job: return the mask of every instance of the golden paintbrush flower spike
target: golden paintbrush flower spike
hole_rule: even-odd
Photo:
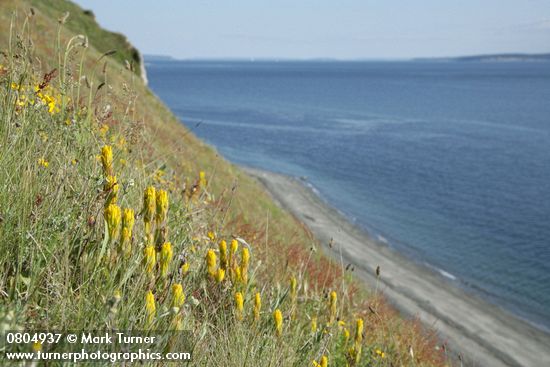
[[[261,295],[258,291],[255,295],[254,302],[254,307],[253,311],[254,315],[254,321],[258,321],[260,319],[261,305]]]
[[[297,295],[297,281],[296,277],[292,276],[290,279],[290,295],[292,303],[295,303]]]
[[[334,290],[330,293],[329,310],[329,314],[330,312],[329,319],[329,324],[333,323],[335,319],[337,311],[337,294]]]
[[[312,317],[311,320],[311,331],[312,333],[316,333],[317,331],[317,317]]]
[[[106,205],[113,204],[117,202],[118,197],[119,185],[117,181],[117,177],[113,175],[108,175],[105,180],[104,189],[104,190],[107,194]]]
[[[122,222],[121,242],[121,246],[123,251],[127,256],[131,254],[131,249],[132,235],[135,219],[134,210],[130,208],[126,208],[123,213]]]
[[[215,277],[217,282],[219,283],[223,282],[223,281],[225,277],[225,270],[221,268],[218,268],[216,273],[216,277]]]
[[[224,270],[228,269],[227,268],[227,244],[225,240],[221,240],[219,243],[220,263],[220,268],[222,268]]]
[[[156,218],[157,224],[161,224],[166,220],[168,209],[168,193],[164,190],[161,189],[156,192]]]
[[[155,249],[153,245],[150,245],[145,248],[144,253],[145,262],[146,270],[148,274],[152,274],[154,270],[156,263],[156,253]]]
[[[122,220],[121,242],[121,246],[123,251],[126,255],[130,255],[131,251],[131,243],[132,235],[135,219],[134,210],[130,208],[126,208],[123,213]]]
[[[143,211],[145,227],[145,231],[146,235],[151,234],[151,224],[155,214],[156,202],[156,190],[152,185],[146,188],[144,194],[144,198],[143,203],[144,207]]]
[[[131,235],[132,237],[131,231],[127,228],[123,226],[121,232],[121,238],[120,243],[121,241],[121,247],[125,255],[130,255],[131,253]]]
[[[347,344],[348,341],[350,337],[350,333],[348,329],[346,328],[344,328],[343,331],[343,335],[345,344]]]
[[[241,257],[240,276],[241,280],[245,285],[248,281],[248,269],[250,257],[249,250],[247,247],[243,247]]]
[[[190,264],[188,262],[184,263],[181,267],[181,272],[182,276],[188,275],[186,274],[188,273],[190,268]]]
[[[200,171],[199,174],[199,184],[202,189],[206,188],[207,184],[206,176],[204,171]]]
[[[235,303],[236,317],[239,321],[243,319],[244,300],[241,292],[236,292],[235,297]]]
[[[156,313],[156,309],[155,298],[151,290],[146,293],[145,302],[145,306],[147,314],[147,323],[150,324],[152,323],[155,317]]]
[[[354,340],[356,345],[362,344],[361,343],[363,339],[363,334],[364,322],[362,318],[360,318],[356,320],[355,338]]]
[[[121,209],[115,204],[111,204],[105,209],[104,214],[105,219],[107,223],[107,228],[110,241],[116,238],[118,233],[121,220]]]
[[[235,239],[234,238],[231,242],[230,247],[228,263],[228,267],[231,269],[233,269],[235,267],[234,262],[235,255],[238,249],[238,241]]]
[[[361,356],[362,349],[363,331],[364,324],[363,323],[363,319],[360,318],[356,320],[356,324],[354,342],[354,346],[350,348],[348,352],[351,360],[353,360],[357,364],[359,363]]]
[[[181,308],[184,304],[185,300],[185,296],[183,292],[183,288],[181,284],[177,283],[172,285],[172,307],[174,307]]]
[[[162,245],[160,253],[160,266],[161,276],[165,278],[168,273],[169,267],[172,260],[173,254],[173,252],[172,247],[170,242],[166,242]]]
[[[233,280],[235,284],[242,282],[241,269],[240,267],[236,267],[234,270],[234,278]]]
[[[215,232],[211,231],[208,231],[207,236],[210,240],[210,241],[214,241],[216,239],[216,235]]]
[[[235,239],[234,238],[231,242],[231,253],[234,254],[237,252],[238,248],[238,241]]]
[[[328,367],[328,356],[327,358],[324,354],[321,358],[320,362],[318,362],[314,360],[312,362],[312,366],[315,367]]]
[[[282,336],[283,328],[283,320],[282,311],[281,313],[280,309],[276,309],[273,313],[273,317],[274,321],[276,334],[278,337]]]
[[[214,251],[215,250],[209,249],[207,252],[206,259],[207,271],[211,278],[215,278],[217,270],[216,269],[216,255]]]
[[[123,215],[122,222],[123,227],[128,229],[130,233],[131,235],[132,233],[135,221],[135,214],[133,209],[129,208],[125,208],[124,211]]]
[[[39,158],[38,160],[38,164],[43,167],[48,169],[49,163],[46,159],[42,158]]]
[[[112,168],[113,158],[112,147],[108,145],[106,145],[102,147],[101,152],[101,160],[103,168],[104,173],[105,177],[112,174]]]

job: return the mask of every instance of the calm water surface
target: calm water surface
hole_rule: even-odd
[[[214,146],[231,161],[296,176],[304,176],[323,198],[369,232],[414,259],[442,272],[453,282],[468,289],[546,329],[550,329],[550,63],[338,62],[227,62],[151,61],[147,66],[151,87],[189,128],[201,122],[195,133]]]

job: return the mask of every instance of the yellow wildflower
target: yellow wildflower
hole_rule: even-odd
[[[144,195],[144,210],[143,208],[144,215],[145,231],[146,235],[151,234],[151,223],[153,219],[155,214],[156,202],[156,190],[152,185],[146,188]]]
[[[126,147],[127,143],[126,139],[124,137],[120,137],[117,143],[118,148],[122,150]]]
[[[274,321],[276,334],[278,337],[282,336],[283,328],[283,320],[282,311],[281,313],[280,309],[276,309],[273,313],[273,317]]]
[[[235,239],[234,238],[231,242],[231,253],[234,254],[237,252],[238,248],[238,241]]]
[[[210,248],[207,252],[206,259],[207,270],[209,275],[213,278],[216,276],[216,256],[215,252],[211,249]]]
[[[311,331],[312,333],[316,333],[318,329],[317,324],[317,317],[312,317],[311,322]]]
[[[290,295],[292,303],[295,303],[297,295],[297,281],[296,277],[292,276],[290,280]]]
[[[39,165],[45,168],[48,168],[49,164],[49,163],[46,159],[42,158],[39,158],[38,161],[38,165]]]
[[[199,174],[199,184],[201,188],[206,188],[207,184],[206,176],[204,171],[200,171]]]
[[[37,341],[38,342],[34,342],[32,346],[32,350],[35,352],[41,351],[42,349],[42,343]]]
[[[119,185],[117,181],[117,177],[112,175],[108,175],[106,178],[104,186],[104,191],[108,193],[108,195],[106,201],[106,205],[113,204],[117,202],[118,197]]]
[[[123,227],[128,229],[131,235],[135,221],[135,219],[134,210],[130,208],[125,208],[124,211],[123,217],[122,219]]]
[[[11,88],[12,90],[16,90],[20,88],[19,84],[18,84],[14,82],[11,83]]]
[[[337,294],[334,290],[330,293],[329,312],[330,310],[329,324],[331,324],[333,323],[336,316],[337,310]]]
[[[320,362],[318,362],[314,360],[312,362],[313,367],[328,367],[328,356],[327,358],[324,354],[321,358]]]
[[[254,315],[254,321],[258,321],[260,317],[261,307],[261,295],[258,291],[255,295],[254,304],[254,311],[253,309]]]
[[[240,274],[242,282],[245,284],[248,282],[248,271],[249,261],[250,257],[248,248],[244,247],[243,246],[241,257],[241,261]]]
[[[48,109],[48,113],[53,114],[60,112],[60,110],[57,106],[57,100],[52,96],[47,95],[45,96],[47,103]]]
[[[156,220],[159,225],[165,221],[166,219],[168,208],[168,194],[164,189],[163,191],[162,189],[157,191],[156,196]]]
[[[160,255],[160,262],[161,276],[164,277],[168,274],[169,267],[173,257],[173,252],[172,247],[170,242],[166,242],[162,245]]]
[[[242,282],[241,268],[239,267],[238,267],[234,269],[234,275],[233,279],[234,283],[238,283]]]
[[[104,174],[107,176],[112,174],[112,168],[113,158],[112,147],[108,145],[106,145],[102,147],[101,152],[101,160],[103,168]]]
[[[223,282],[223,281],[225,277],[225,270],[221,268],[218,268],[216,274],[216,281],[219,283]]]
[[[172,307],[174,307],[181,308],[183,305],[185,301],[185,296],[183,292],[183,288],[181,284],[177,283],[172,285]]]
[[[348,352],[349,358],[349,360],[353,361],[354,364],[358,364],[360,360],[361,352],[361,346],[358,347],[360,348],[353,347],[349,348]]]
[[[219,244],[220,262],[220,267],[224,270],[228,269],[227,268],[227,244],[225,240],[221,240]]]
[[[109,126],[106,124],[102,124],[100,128],[99,127],[99,132],[102,137],[105,138],[109,130]]]
[[[359,318],[356,322],[355,337],[355,344],[357,345],[361,344],[361,343],[363,339],[363,330],[364,324],[363,319]]]
[[[186,262],[187,263],[184,263],[181,267],[181,272],[182,276],[184,276],[189,272],[190,264]]]
[[[156,264],[156,252],[154,246],[150,245],[145,248],[144,253],[146,269],[148,274],[152,274],[153,271]]]
[[[243,315],[244,301],[243,296],[241,292],[236,292],[235,297],[235,301],[236,317],[239,321],[243,319]]]
[[[131,232],[128,228],[124,227],[122,227],[121,234],[121,238],[120,243],[122,250],[127,257],[131,254]]]
[[[156,309],[155,298],[151,290],[146,293],[145,301],[145,305],[147,314],[147,323],[150,324],[152,323],[156,314]]]
[[[113,296],[115,301],[118,302],[121,300],[122,296],[120,290],[116,289],[118,290],[115,290]]]
[[[238,247],[238,242],[235,238],[231,241],[230,248],[228,263],[228,265],[231,269],[234,266],[233,261],[234,255],[236,254]]]
[[[350,337],[350,333],[348,329],[346,328],[344,328],[343,331],[344,343],[345,341],[346,345]]]
[[[385,352],[381,351],[383,350],[377,349],[376,348],[375,352],[379,357],[383,359],[384,357],[385,359]]]
[[[214,241],[216,237],[215,233],[213,231],[209,231],[207,234],[207,235],[210,240],[210,241]]]
[[[109,238],[110,240],[114,240],[117,237],[121,220],[121,208],[115,204],[111,204],[107,206],[104,212],[104,216],[107,223]]]

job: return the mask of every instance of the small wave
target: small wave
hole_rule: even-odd
[[[457,278],[453,275],[441,269],[437,268],[436,269],[439,273],[445,277],[454,281],[455,280],[457,280]]]
[[[380,242],[385,244],[389,244],[389,241],[385,237],[381,235],[377,235],[377,240],[380,241]]]
[[[307,187],[312,191],[320,198],[322,198],[322,196],[320,192],[313,184],[306,180],[304,180],[306,187]]]

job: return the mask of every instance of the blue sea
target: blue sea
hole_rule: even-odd
[[[372,235],[413,259],[445,275],[450,282],[477,294],[546,330],[550,330],[550,62],[344,62],[148,61],[147,68],[151,88],[196,135],[213,145],[230,161],[295,176],[304,176],[322,198]]]

